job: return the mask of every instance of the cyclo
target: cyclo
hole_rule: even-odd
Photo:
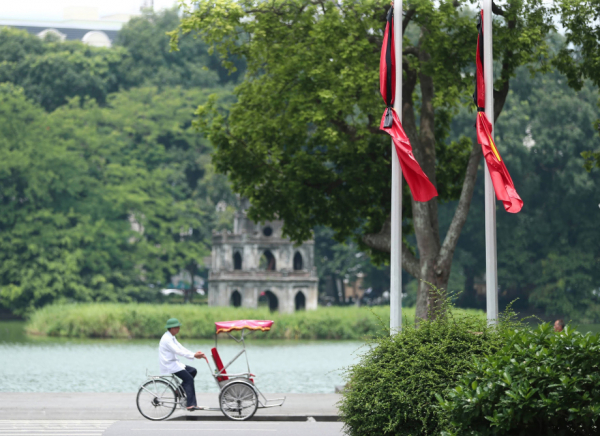
[[[245,344],[245,337],[257,330],[264,331],[269,331],[274,321],[270,320],[237,320],[216,322],[215,347],[211,349],[212,358],[216,367],[214,371],[207,358],[205,359],[210,372],[219,388],[219,407],[211,407],[203,408],[204,411],[221,411],[230,420],[243,421],[252,418],[258,408],[266,408],[282,406],[286,398],[267,399],[259,390],[254,381],[255,374],[251,374]],[[163,420],[171,416],[178,407],[182,409],[186,408],[186,396],[179,379],[174,375],[147,375],[147,379],[139,388],[136,401],[138,409],[145,418],[156,421]],[[223,365],[218,350],[218,337],[219,333],[225,333],[231,338],[242,345],[242,350],[227,364]],[[244,354],[246,361],[247,373],[228,374],[226,370],[232,364]],[[241,331],[239,338],[231,333],[235,331]]]

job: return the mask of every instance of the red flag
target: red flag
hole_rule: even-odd
[[[497,198],[502,201],[506,211],[512,213],[518,213],[522,208],[523,202],[516,191],[514,184],[504,163],[492,138],[492,126],[484,111],[485,101],[485,88],[483,64],[483,9],[478,26],[479,31],[477,44],[476,63],[476,88],[474,96],[474,100],[477,107],[477,111],[476,127],[478,144],[481,144],[483,153],[491,178]]]
[[[408,184],[415,200],[425,202],[438,195],[437,191],[413,156],[411,144],[393,107],[395,92],[395,59],[393,27],[393,8],[390,8],[387,17],[387,21],[381,53],[380,64],[380,92],[387,106],[381,121],[380,128],[391,136],[398,156],[404,177]]]

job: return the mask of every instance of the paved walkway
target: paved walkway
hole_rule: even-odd
[[[137,410],[135,393],[0,393],[0,420],[105,420],[116,421],[145,420]],[[338,414],[337,403],[341,396],[337,394],[264,394],[268,398],[287,397],[286,402],[282,407],[259,409],[252,421],[305,421],[312,416],[316,421],[335,421]],[[170,419],[176,421],[193,419],[217,421],[225,417],[219,412],[189,412],[177,410]],[[197,394],[198,405],[213,407],[218,407],[218,395],[214,394]]]
[[[189,422],[171,421],[167,422],[133,421],[119,421],[108,427],[102,436],[204,436],[208,435],[221,436],[344,436],[343,429],[343,423],[338,422],[257,422],[252,420],[245,422],[221,421],[217,422]]]
[[[83,421],[71,420],[0,420],[0,435],[38,436],[53,435],[57,436],[61,435],[78,436],[102,436],[105,432],[114,422],[106,420],[87,420]]]
[[[204,436],[208,434],[219,436],[259,436],[263,435],[276,436],[344,436],[342,422],[256,422],[252,421],[244,422],[221,421],[217,422],[168,421],[156,422],[135,420],[131,421],[85,420],[0,420],[0,435],[11,436],[177,436],[185,435],[190,436]]]

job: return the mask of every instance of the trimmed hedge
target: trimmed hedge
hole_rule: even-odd
[[[443,315],[432,321],[422,321],[419,328],[406,324],[400,333],[375,339],[370,350],[363,355],[359,363],[349,368],[346,375],[348,386],[339,405],[346,432],[351,436],[404,435],[439,435],[445,424],[443,412],[438,405],[435,394],[440,394],[456,384],[459,379],[473,367],[473,356],[484,356],[492,354],[502,347],[504,340],[500,330],[511,323],[504,321],[499,328],[488,327],[485,318],[476,314],[466,314],[450,307],[448,302]]]
[[[444,435],[510,436],[549,435],[600,435],[598,426],[600,419],[600,336],[588,333],[584,335],[568,327],[562,333],[555,333],[551,324],[544,324],[532,331],[521,329],[507,333],[507,343],[498,353],[478,360],[474,366],[473,371],[462,378],[457,387],[448,393],[445,399],[439,397],[440,404],[451,420],[453,425]]]

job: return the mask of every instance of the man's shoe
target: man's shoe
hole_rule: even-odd
[[[194,406],[192,407],[187,408],[188,411],[192,412],[193,411],[202,410],[205,408],[203,407]]]

